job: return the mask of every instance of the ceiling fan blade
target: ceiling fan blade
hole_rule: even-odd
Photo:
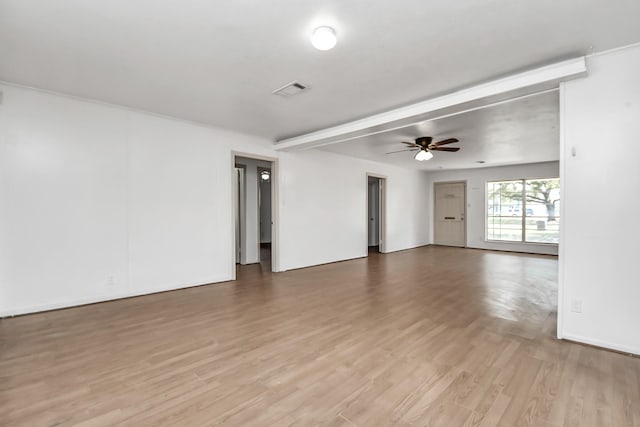
[[[433,151],[439,151],[456,152],[460,150],[460,148],[458,147],[435,147],[428,150]]]
[[[436,147],[448,144],[459,142],[459,140],[455,138],[451,138],[447,139],[433,143]]]
[[[414,147],[419,147],[421,146],[413,142],[404,142],[404,141],[401,143]]]
[[[390,154],[402,152],[417,151],[417,149],[403,149],[405,150],[401,150],[384,153],[386,154]]]

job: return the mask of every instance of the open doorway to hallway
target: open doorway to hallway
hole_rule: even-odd
[[[235,261],[237,265],[260,264],[265,270],[272,271],[274,242],[274,206],[273,199],[275,178],[273,161],[240,156],[234,156],[235,178],[233,183],[234,187],[235,247]]]
[[[271,188],[271,168],[258,167],[258,200],[259,222],[259,245],[260,243],[259,260],[262,263],[271,263],[272,228],[272,211]]]
[[[385,241],[384,237],[385,233],[385,219],[384,215],[385,209],[386,178],[367,174],[367,237],[368,253],[383,253]]]

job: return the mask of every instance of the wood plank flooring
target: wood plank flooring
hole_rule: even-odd
[[[557,258],[442,247],[426,247],[406,251],[276,274],[266,273],[264,264],[242,267],[238,281],[14,318],[0,320],[0,424],[4,426],[214,426],[410,426],[640,426],[640,359],[555,339]]]

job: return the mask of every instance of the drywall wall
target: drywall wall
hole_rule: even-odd
[[[217,142],[241,136],[93,103],[3,85],[4,100],[0,108],[0,131],[1,209],[3,222],[1,287],[4,295],[1,308],[3,315],[27,312],[230,279],[231,275],[231,229],[220,225],[230,223],[230,156],[228,147]]]
[[[208,130],[144,115],[128,114],[127,158],[127,211],[126,232],[128,251],[129,284],[138,289],[172,288],[176,283],[193,284],[213,282],[228,279],[232,254],[228,245],[219,245],[220,239],[229,240],[232,227],[218,228],[215,224],[230,223],[231,211],[227,206],[231,203],[230,168],[227,151],[224,146],[212,143],[211,139],[223,135],[212,135]]]
[[[561,167],[563,207],[561,213],[563,227],[560,260],[559,337],[575,340],[628,352],[640,354],[640,311],[637,306],[640,296],[640,281],[637,270],[640,227],[636,215],[640,208],[640,169],[637,162],[640,157],[640,46],[632,47],[588,58],[589,77],[561,85]]]
[[[282,267],[286,269],[298,268],[316,264],[366,256],[368,247],[367,228],[367,173],[386,177],[386,237],[385,252],[391,252],[428,244],[428,227],[424,226],[424,211],[427,206],[430,192],[426,185],[428,175],[418,171],[408,171],[387,165],[360,160],[320,150],[310,150],[297,153],[280,153],[281,172],[279,178],[282,190],[280,197],[282,208],[280,219],[282,225],[281,240],[297,244],[282,245]]]
[[[429,173],[429,185],[432,189],[434,183],[438,182],[461,181],[466,181],[467,210],[466,215],[466,225],[467,247],[485,249],[547,254],[558,254],[558,245],[506,242],[490,242],[485,239],[486,231],[485,227],[486,207],[486,182],[493,181],[532,178],[555,178],[559,176],[559,162],[547,162],[531,164],[496,167],[491,167],[461,170],[435,172]],[[429,215],[431,235],[433,237],[433,215]],[[433,200],[430,200],[429,213],[433,212]]]
[[[234,234],[231,181],[234,173],[232,153],[278,158],[278,170],[279,256],[276,271],[365,256],[367,252],[366,203],[367,171],[388,176],[387,251],[393,251],[428,244],[428,233],[422,217],[429,196],[425,174],[319,151],[276,153],[267,140],[122,108],[9,85],[1,84],[3,99],[0,110],[0,316],[24,313],[233,279],[234,275]]]

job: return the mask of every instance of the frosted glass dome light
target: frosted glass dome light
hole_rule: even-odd
[[[316,49],[324,51],[332,49],[336,45],[337,41],[336,33],[333,28],[326,26],[317,27],[313,32],[311,40],[312,44]]]
[[[414,157],[415,160],[422,161],[428,160],[432,158],[433,158],[433,154],[430,151],[422,149],[418,151]]]

